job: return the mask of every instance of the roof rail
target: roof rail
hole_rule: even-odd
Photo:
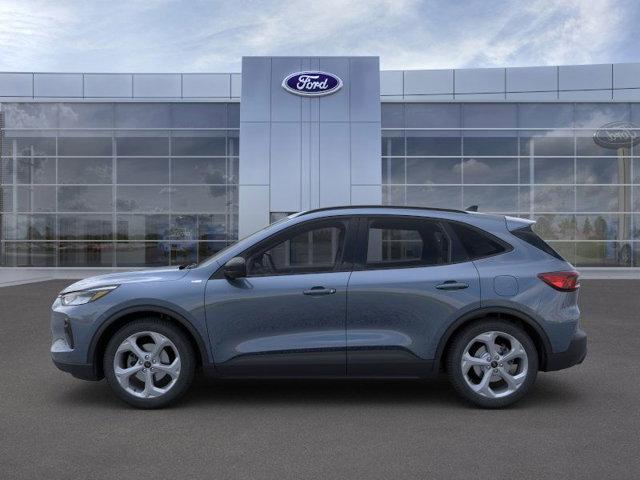
[[[306,215],[307,214],[326,211],[359,208],[368,208],[391,209],[408,209],[424,211],[437,211],[457,213],[469,213],[464,210],[429,207],[407,206],[381,205],[344,205],[342,206],[325,207],[304,211],[299,213],[298,216]]]

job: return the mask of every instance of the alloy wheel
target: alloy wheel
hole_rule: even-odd
[[[167,337],[157,332],[149,331],[142,331],[127,337],[117,348],[113,364],[115,376],[119,384],[127,393],[140,398],[154,398],[166,394],[176,383],[180,375],[181,361],[178,350],[173,342]]]
[[[479,334],[470,341],[464,349],[460,364],[464,380],[471,390],[477,394],[489,398],[499,398],[506,397],[512,394],[524,384],[528,373],[528,358],[524,347],[514,336],[500,331],[490,331]]]

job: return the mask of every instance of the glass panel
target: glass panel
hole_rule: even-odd
[[[227,246],[229,244],[226,242],[198,242],[198,262],[202,262]]]
[[[58,235],[61,240],[111,240],[113,237],[113,219],[111,214],[62,214],[58,216]]]
[[[197,222],[198,240],[227,240],[227,219],[225,214],[218,214],[216,215],[198,215]]]
[[[58,211],[63,212],[111,212],[113,208],[113,192],[111,186],[66,186],[62,187],[58,187]]]
[[[174,212],[226,212],[228,203],[231,199],[227,200],[226,187],[222,186],[193,187],[191,186],[185,187],[177,186],[172,188],[172,208]]]
[[[460,128],[461,116],[460,112],[461,108],[459,104],[433,104],[405,103],[406,119],[406,127],[411,128]]]
[[[577,103],[575,107],[575,128],[599,128],[609,123],[621,121],[626,122],[630,122],[630,111],[629,104],[623,103],[618,104],[614,103]]]
[[[56,244],[47,242],[27,243],[21,243],[6,242],[4,245],[4,251],[3,266],[14,267],[54,267],[56,256]]]
[[[381,122],[382,128],[405,128],[404,117],[404,103],[381,103]]]
[[[64,267],[85,267],[89,266],[96,267],[111,267],[113,264],[113,243],[84,243],[80,242],[66,243],[62,242],[59,247],[59,266]]]
[[[622,186],[576,186],[576,211],[581,212],[608,212],[617,211],[620,205],[619,200],[626,195],[630,196],[630,192],[624,192],[630,188]]]
[[[239,158],[227,158],[228,165],[227,174],[227,184],[237,184],[239,181]]]
[[[518,163],[517,158],[464,158],[462,165],[464,184],[499,184],[503,183],[514,184],[518,184]]]
[[[461,187],[449,186],[444,187],[436,186],[408,186],[406,193],[406,204],[412,206],[460,209],[462,208],[462,191]]]
[[[52,184],[56,183],[56,162],[55,158],[39,157],[20,157],[16,159],[17,167],[17,182],[24,184]]]
[[[169,184],[169,158],[134,158],[119,157],[117,160],[117,183],[122,184]]]
[[[407,184],[436,184],[440,183],[451,184],[460,184],[462,180],[462,170],[461,159],[457,158],[409,158],[407,161]]]
[[[574,140],[572,135],[568,133],[563,136],[559,134],[550,135],[550,132],[529,132],[523,131],[520,135],[520,154],[524,156],[574,156]]]
[[[55,186],[21,186],[17,188],[17,210],[20,212],[50,212],[55,211],[56,202],[55,201]]]
[[[619,214],[615,215],[601,214],[596,214],[592,215],[577,215],[577,234],[576,238],[580,240],[626,240],[631,238],[630,219],[630,215]]]
[[[172,124],[172,128],[227,128],[227,104],[223,103],[175,103],[171,104]]]
[[[13,184],[13,158],[0,158],[0,184]],[[32,181],[27,183],[33,183]]]
[[[576,242],[576,256],[575,265],[579,267],[627,267],[631,266],[631,256],[632,244],[627,242],[622,243],[616,242]]]
[[[183,156],[224,156],[226,153],[225,143],[226,145],[226,132],[204,132],[198,136],[195,132],[188,136],[178,136],[174,135],[172,139],[172,155]]]
[[[50,103],[2,103],[2,111],[5,118],[5,124],[6,128],[56,128],[58,120],[58,105]]]
[[[12,155],[14,150],[17,156],[39,156],[56,155],[56,140],[53,136],[49,137],[40,137],[34,136],[32,137],[6,137],[3,146],[3,155]]]
[[[227,103],[228,115],[228,126],[231,128],[240,128],[240,103]]]
[[[239,155],[239,130],[228,130],[227,133],[227,156],[235,156]]]
[[[407,131],[407,155],[414,156],[461,156],[462,143],[460,133],[456,131]]]
[[[10,239],[23,240],[55,240],[55,215],[51,214],[45,214],[43,215],[19,215],[15,216],[16,220],[16,226],[14,234]]]
[[[517,110],[518,106],[514,104],[487,104],[480,103],[476,104],[465,104],[463,111],[463,126],[466,128],[515,128],[518,126],[517,119]]]
[[[58,155],[65,156],[111,156],[113,152],[112,149],[112,137],[58,137]]]
[[[186,240],[197,240],[197,215],[174,215],[171,220],[171,226],[168,239],[181,241]]]
[[[168,245],[170,249],[170,255],[171,265],[186,265],[198,262],[197,261],[197,243],[193,242],[175,242],[162,245]]]
[[[117,154],[120,156],[167,156],[169,153],[169,141],[168,137],[156,136],[142,136],[138,137],[116,137],[117,147]]]
[[[13,187],[9,186],[0,186],[0,211],[5,212],[12,212],[14,207],[13,202]]]
[[[536,212],[571,212],[575,211],[574,203],[575,187],[564,186],[556,187],[536,186],[534,188],[534,207]]]
[[[400,156],[405,155],[404,136],[404,131],[382,131],[382,156]]]
[[[169,215],[162,215],[120,214],[116,216],[117,234],[117,240],[161,240],[168,239],[169,231]]]
[[[567,261],[576,266],[576,244],[573,242],[559,242],[549,241],[548,244],[559,254]]]
[[[633,161],[633,183],[638,184],[640,184],[640,158],[634,158]],[[636,196],[640,194],[636,188]]]
[[[479,211],[486,212],[495,212],[506,213],[518,210],[518,187],[477,187],[465,186],[463,191],[464,199],[464,208],[473,205],[477,205]]]
[[[111,128],[113,125],[113,105],[109,103],[61,103],[59,113],[59,124],[60,128]]]
[[[116,207],[119,212],[143,212],[158,213],[170,211],[170,187],[166,186],[117,186],[117,198]]]
[[[65,184],[99,184],[112,183],[112,158],[58,158],[58,183]]]
[[[576,226],[576,220],[574,215],[556,215],[548,214],[546,215],[535,215],[534,219],[535,219],[537,223],[533,225],[533,229],[543,240],[571,240],[575,238]]]
[[[382,186],[382,196],[383,204],[386,205],[402,206],[405,205],[405,194],[406,186]]]
[[[170,117],[169,104],[159,103],[115,103],[115,127],[120,128],[166,128],[170,127]]]
[[[578,158],[576,163],[577,183],[619,183],[624,178],[628,179],[631,177],[630,172],[630,164],[631,160],[628,156],[621,158]]]
[[[174,184],[226,184],[226,160],[223,158],[174,158],[172,161],[172,178]]]
[[[169,254],[172,246],[168,243],[122,242],[116,243],[116,265],[120,267],[164,266],[169,265]]]
[[[405,174],[405,158],[382,158],[382,184],[402,184],[406,183]],[[414,184],[419,182],[410,182]]]
[[[518,139],[514,132],[503,132],[506,133],[512,133],[513,136],[500,135],[496,135],[497,132],[465,132],[465,136],[463,140],[463,150],[465,155],[490,156],[509,156],[518,154]]]
[[[534,163],[534,179],[536,184],[574,184],[574,158],[535,158]]]
[[[573,123],[574,108],[573,104],[532,103],[530,104],[525,103],[519,105],[519,123],[520,128],[573,128]]]

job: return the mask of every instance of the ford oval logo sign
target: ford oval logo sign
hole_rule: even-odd
[[[630,122],[613,122],[604,125],[597,130],[594,135],[594,142],[603,148],[614,149],[629,147],[636,145],[640,142],[640,127]]]
[[[297,95],[314,97],[327,95],[336,92],[342,87],[343,83],[340,78],[330,73],[318,71],[304,71],[294,73],[289,75],[284,79],[282,84],[283,88],[289,92]]]

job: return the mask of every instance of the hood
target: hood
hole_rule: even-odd
[[[74,283],[65,288],[61,293],[88,289],[110,285],[117,285],[131,283],[154,282],[160,282],[177,280],[185,276],[190,271],[186,268],[181,270],[177,268],[160,269],[112,273],[87,278]]]

